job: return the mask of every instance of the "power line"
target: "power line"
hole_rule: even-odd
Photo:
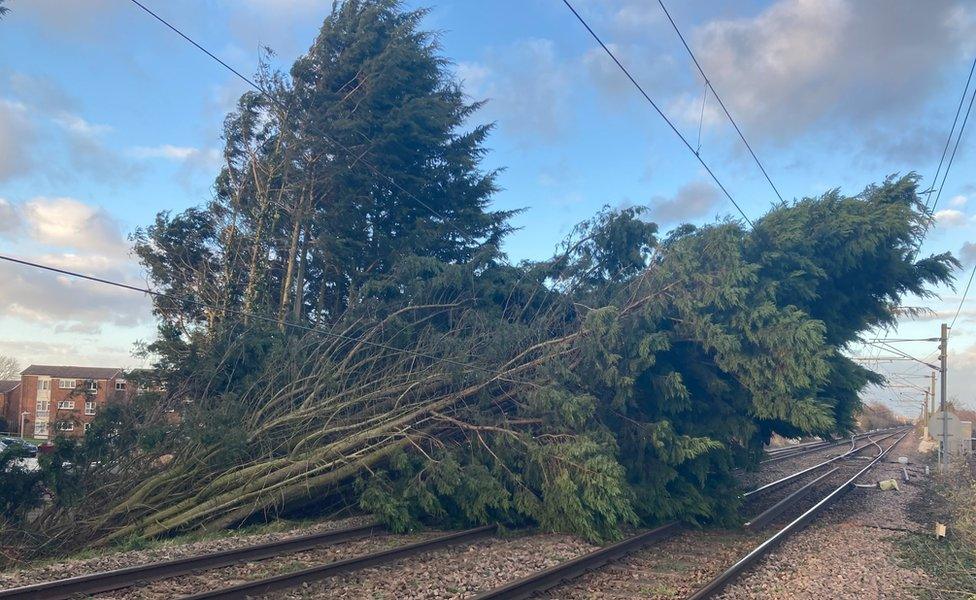
[[[960,113],[970,86],[973,75],[976,70],[976,58],[974,58],[973,64],[969,73],[966,84],[960,99],[955,116],[942,153],[937,170],[932,180],[932,187],[929,189],[925,205],[928,210],[928,204],[942,168]]]
[[[938,367],[927,363],[907,353],[902,351],[895,347],[887,344],[879,344],[868,342],[869,345],[874,346],[885,349],[883,350],[894,352],[898,356],[902,358],[923,364],[932,368],[937,369]]]
[[[215,308],[204,302],[111,280],[0,254],[0,260],[106,285],[144,294],[159,298],[164,298],[223,312],[235,316],[244,317],[312,332],[343,341],[353,342],[389,351],[406,354],[469,369],[481,371],[493,375],[503,376],[502,372],[452,359],[372,341],[363,338],[341,334],[314,327],[272,318],[256,313],[229,308]]]
[[[696,57],[662,0],[658,0],[661,7],[679,38],[693,61],[704,80],[706,85],[712,92],[727,117],[774,192],[781,202],[785,202],[783,198],[758,157],[747,140],[725,105],[711,81],[704,71]]]
[[[957,319],[966,300],[972,283],[973,283],[974,275],[976,275],[976,266],[975,264],[972,270],[963,295],[958,307],[949,327],[951,329],[954,325]]]
[[[213,60],[281,109],[287,111],[289,110],[287,106],[250,78],[231,66],[138,0],[129,0],[135,5]],[[476,245],[481,245],[478,241],[449,221],[445,216],[423,201],[410,191],[405,189],[390,176],[385,174],[369,162],[365,157],[359,156],[350,148],[319,129],[313,132],[352,157],[356,157],[358,163],[362,164],[377,176],[388,182],[397,189],[453,229],[468,241]],[[311,123],[304,123],[312,129]]]
[[[752,227],[753,223],[721,182],[695,149],[647,93],[640,84],[584,19],[568,0],[562,1],[605,52],[636,88],[645,99],[678,137],[688,150],[696,157],[698,161],[742,216],[745,221]]]
[[[961,140],[973,106],[974,100],[976,100],[976,89],[974,89],[970,99],[968,107],[957,135],[955,143],[944,173],[943,178],[930,211],[934,214],[942,192]],[[976,65],[976,60],[973,64]]]

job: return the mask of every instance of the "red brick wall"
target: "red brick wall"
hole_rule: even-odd
[[[116,379],[98,380],[98,391],[91,394],[84,393],[87,380],[76,378],[77,389],[60,389],[60,378],[52,377],[51,382],[48,439],[52,439],[59,434],[69,437],[82,437],[84,433],[84,425],[91,422],[99,412],[110,402],[116,402],[125,395],[122,393],[117,393],[115,389]],[[37,376],[23,376],[21,385],[22,395],[22,407],[31,414],[27,417],[29,423],[26,427],[27,435],[34,435],[36,419]],[[61,421],[70,422],[75,426],[72,431],[59,431],[56,424]],[[88,400],[95,403],[95,415],[84,414]],[[57,408],[60,401],[73,401],[73,408]]]
[[[0,415],[8,424],[6,427],[0,426],[0,429],[7,431],[14,431],[14,425],[10,423],[9,414],[10,410],[7,393],[0,392]]]
[[[20,399],[21,395],[21,388],[19,387],[6,393],[0,393],[0,414],[7,423],[7,431],[13,433],[19,433],[21,405]]]

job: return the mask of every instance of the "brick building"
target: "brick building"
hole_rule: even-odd
[[[93,367],[36,365],[31,365],[21,373],[19,412],[25,411],[25,436],[48,440],[60,434],[71,437],[82,437],[98,411],[109,403],[125,400],[128,396],[127,386],[122,369]]]
[[[19,380],[0,380],[0,417],[7,425],[0,424],[0,431],[12,433],[19,433],[20,429],[21,406],[20,397],[21,381]]]

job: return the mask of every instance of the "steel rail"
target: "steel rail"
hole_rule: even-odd
[[[182,600],[221,599],[244,599],[271,592],[295,587],[305,583],[323,579],[369,567],[388,563],[398,559],[420,554],[486,536],[497,530],[495,525],[488,525],[480,527],[443,535],[427,540],[365,555],[328,563],[296,571],[228,587],[183,597]]]
[[[868,448],[872,447],[875,443],[869,443],[855,448],[837,456],[807,468],[801,470],[776,480],[744,493],[742,499],[748,499],[768,492],[783,485],[829,465],[835,462],[858,453]],[[884,441],[898,434],[898,430],[878,439],[878,441]]]
[[[849,438],[832,442],[827,442],[823,445],[805,449],[798,451],[786,453],[779,453],[772,457],[761,460],[759,464],[767,464],[806,455],[831,447],[842,445],[850,442]],[[883,430],[868,432],[853,436],[855,440],[859,440],[871,435],[876,435],[901,428],[891,428]]]
[[[383,531],[384,527],[373,524],[286,538],[281,540],[241,548],[107,571],[9,589],[0,591],[0,600],[61,600],[99,593],[133,586],[143,582],[182,575],[197,571],[222,567],[241,562],[259,560],[301,551],[324,545],[362,538]]]
[[[819,501],[812,507],[756,547],[730,567],[687,598],[686,600],[702,600],[710,597],[725,587],[728,583],[781,541],[804,526],[817,515],[846,492],[853,487],[857,480],[875,466],[896,446],[912,432],[910,428],[887,448],[883,450],[867,465]]]
[[[471,600],[521,600],[601,567],[608,563],[619,559],[652,543],[669,537],[681,529],[679,522],[672,522],[635,535],[616,543],[542,570],[521,579],[474,596]]]
[[[840,467],[835,467],[809,482],[774,504],[754,517],[743,525],[746,530],[757,530],[762,528],[769,524],[774,518],[805,496],[818,484],[826,478],[838,471]]]

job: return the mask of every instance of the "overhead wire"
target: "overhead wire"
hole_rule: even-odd
[[[973,282],[974,276],[976,276],[976,265],[974,265],[969,278],[962,297],[949,327],[951,330],[959,316],[963,306],[967,299],[970,288]]]
[[[927,210],[931,195],[934,190],[946,156],[960,114],[973,77],[974,71],[976,71],[976,58],[974,58],[965,86],[958,105],[956,113],[941,156],[937,170],[932,180],[932,184],[928,192],[925,205]]]
[[[965,130],[976,96],[976,87],[972,92],[969,103],[958,133],[944,173],[941,184],[940,184],[934,201],[930,210],[932,214],[935,214],[936,209],[947,179],[949,173]]]
[[[780,202],[784,202],[783,198],[764,166],[756,154],[715,88],[711,80],[704,71],[701,65],[662,0],[658,0],[663,11],[705,82],[706,88],[710,89],[715,98],[763,175],[778,198]],[[702,108],[704,111],[704,101]]]
[[[144,294],[154,297],[168,299],[223,312],[227,314],[261,321],[312,332],[343,341],[353,342],[393,352],[402,353],[443,363],[500,376],[505,374],[489,368],[431,354],[372,341],[359,337],[337,333],[320,328],[271,317],[248,311],[224,307],[216,308],[204,302],[183,296],[153,290],[79,272],[0,254],[0,260],[106,285]]]
[[[352,157],[356,157],[356,162],[363,165],[375,175],[385,180],[395,188],[439,219],[447,226],[452,228],[468,241],[476,245],[480,244],[477,240],[456,226],[444,215],[422,200],[415,194],[404,188],[392,177],[382,172],[363,156],[356,153],[350,148],[338,140],[317,128],[312,127],[313,124],[306,123],[315,134]],[[128,0],[133,4],[220,65],[282,110],[289,111],[288,106],[253,80],[221,59],[187,34],[152,10],[139,0]]]
[[[696,158],[702,167],[742,216],[745,221],[752,227],[753,223],[748,216],[700,155],[670,119],[644,89],[641,85],[570,2],[566,0],[561,0],[604,51],[635,87],[643,97],[653,108],[685,146]]]

